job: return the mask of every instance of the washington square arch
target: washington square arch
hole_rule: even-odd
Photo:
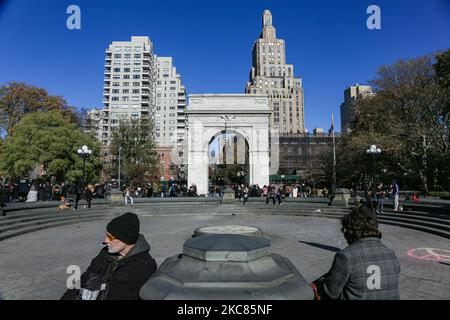
[[[268,103],[267,95],[229,94],[196,94],[189,96],[189,107],[186,112],[188,125],[188,185],[195,184],[199,195],[207,195],[209,183],[209,169],[211,153],[209,153],[211,144],[219,134],[225,135],[224,141],[216,147],[220,150],[226,150],[227,142],[227,137],[234,136],[235,141],[242,141],[236,144],[235,150],[239,144],[242,148],[237,157],[232,152],[224,151],[220,161],[227,164],[239,158],[247,164],[248,170],[248,184],[257,184],[261,186],[269,184],[269,118],[271,114]],[[213,152],[213,156],[219,156]],[[235,157],[230,161],[231,156]]]

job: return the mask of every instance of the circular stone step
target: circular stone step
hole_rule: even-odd
[[[183,249],[183,254],[203,261],[242,261],[240,262],[251,261],[269,255],[270,244],[270,240],[259,237],[253,237],[237,234],[215,234],[211,235],[189,239],[185,242]]]
[[[262,237],[262,230],[256,227],[250,226],[228,225],[219,225],[217,226],[206,226],[197,228],[194,233],[194,237],[205,236],[203,235],[221,234],[242,235],[258,237]]]

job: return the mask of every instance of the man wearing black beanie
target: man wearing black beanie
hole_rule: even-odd
[[[96,300],[135,300],[139,299],[139,290],[152,274],[156,271],[157,267],[156,263],[149,253],[150,246],[142,234],[139,233],[140,223],[136,214],[128,212],[110,221],[106,228],[106,240],[102,243],[105,247],[100,252],[98,256],[92,260],[91,264],[86,271],[81,277],[81,289],[68,289],[61,299]]]

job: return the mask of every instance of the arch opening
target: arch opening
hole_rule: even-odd
[[[235,184],[243,185],[244,184],[249,184],[250,178],[249,144],[244,135],[233,129],[226,129],[220,131],[211,137],[208,144],[208,177],[209,187],[211,188],[223,186],[229,186]]]

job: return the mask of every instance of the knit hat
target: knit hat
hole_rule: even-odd
[[[109,233],[121,241],[129,245],[134,244],[138,240],[139,234],[140,223],[138,218],[136,214],[129,212],[115,218],[110,222],[109,222],[106,228]]]

